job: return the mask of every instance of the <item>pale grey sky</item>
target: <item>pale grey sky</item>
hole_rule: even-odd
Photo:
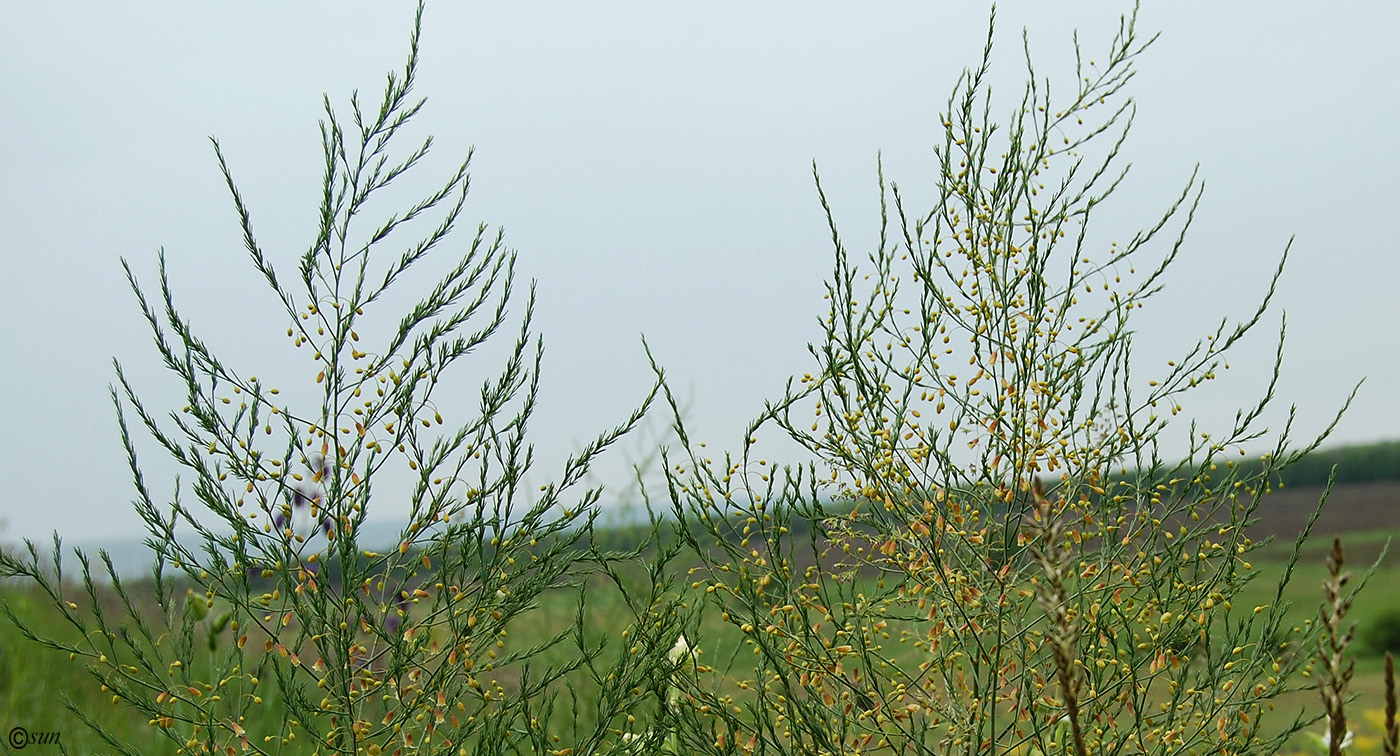
[[[849,248],[862,255],[873,242],[877,219],[876,154],[883,151],[885,175],[922,199],[931,183],[938,114],[960,69],[977,61],[988,7],[980,3],[438,3],[427,8],[419,93],[430,98],[417,128],[439,138],[417,188],[449,170],[470,145],[477,147],[467,225],[502,226],[541,296],[536,324],[546,341],[542,402],[533,429],[545,479],[575,446],[622,419],[652,381],[638,337],[643,332],[690,404],[695,434],[722,447],[738,440],[746,422],[790,375],[806,373],[832,250],[809,171],[815,159]],[[179,406],[117,265],[122,255],[153,285],[157,249],[166,249],[179,303],[212,344],[245,373],[279,370],[260,349],[286,325],[249,266],[207,137],[219,137],[269,255],[288,269],[313,236],[320,171],[319,115],[322,92],[340,106],[354,87],[377,96],[386,71],[403,65],[413,9],[406,2],[165,3],[48,3],[8,4],[0,16],[0,349],[6,363],[0,374],[0,512],[8,540],[59,531],[76,541],[132,535],[140,530],[107,389],[117,356],[156,409]],[[1126,151],[1135,168],[1104,226],[1123,235],[1153,220],[1200,162],[1207,187],[1203,210],[1162,296],[1140,314],[1138,336],[1142,359],[1162,362],[1201,336],[1220,316],[1247,317],[1290,234],[1298,237],[1277,303],[1289,313],[1289,339],[1274,425],[1295,402],[1302,432],[1320,431],[1356,380],[1369,379],[1334,443],[1397,438],[1400,243],[1392,226],[1400,200],[1398,4],[1378,1],[1333,3],[1155,0],[1143,5],[1140,27],[1163,32],[1130,88],[1140,112]],[[1077,28],[1088,57],[1102,54],[1128,2],[1023,2],[1000,4],[996,82],[1003,114],[1020,94],[1020,30],[1028,28],[1041,74],[1072,73],[1071,32]],[[1276,311],[1224,381],[1187,408],[1204,422],[1222,425],[1267,381]],[[143,439],[153,489],[168,493],[172,471]],[[627,474],[620,454],[598,479],[621,485]]]

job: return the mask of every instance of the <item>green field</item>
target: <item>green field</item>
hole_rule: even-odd
[[[70,698],[81,711],[95,712],[102,729],[123,743],[140,744],[140,753],[159,754],[176,753],[174,745],[156,736],[156,730],[130,708],[113,702],[79,663],[24,639],[12,623],[0,620],[0,710],[5,728],[23,727],[32,733],[57,733],[69,753],[93,753],[106,750],[104,743],[63,702]],[[1360,522],[1365,530],[1345,532],[1336,527],[1321,527],[1307,543],[1283,597],[1290,605],[1290,623],[1301,623],[1317,616],[1326,571],[1324,561],[1334,533],[1340,532],[1348,550],[1348,565],[1356,585],[1393,535],[1400,535],[1400,522],[1379,528],[1392,513],[1347,518],[1347,511],[1373,495],[1350,497],[1348,486],[1333,492],[1331,523]],[[1379,753],[1383,702],[1382,660],[1377,650],[1365,644],[1384,616],[1400,613],[1393,587],[1400,578],[1400,557],[1392,553],[1380,563],[1347,618],[1358,624],[1357,671],[1352,687],[1357,697],[1350,709],[1357,738],[1353,754]],[[618,630],[635,611],[624,603],[616,586],[601,578],[589,586],[586,611],[589,641],[612,640],[612,652],[619,652]],[[511,647],[527,647],[548,638],[551,630],[568,626],[577,610],[574,595],[551,595],[510,627]],[[1276,584],[1292,546],[1292,539],[1278,538],[1254,552],[1251,561],[1259,575],[1234,602],[1243,608],[1273,603]],[[726,662],[742,651],[742,636],[716,617],[700,617],[698,646],[704,649],[705,663],[718,668],[715,683],[726,687],[738,681],[725,675]],[[65,629],[53,608],[26,587],[10,583],[3,586],[3,597],[20,617],[41,630],[62,637]],[[598,703],[585,696],[559,702],[554,715],[555,729],[568,735],[576,726],[591,727]],[[1283,727],[1297,709],[1321,712],[1315,692],[1295,693],[1279,702],[1278,725]],[[249,733],[277,731],[281,714],[274,700],[256,710],[266,720],[246,722]],[[575,650],[567,642],[539,654],[538,664],[561,663]],[[1289,752],[1311,753],[1314,746],[1296,736]],[[287,753],[310,753],[298,743],[281,750]],[[1308,492],[1296,490],[1292,495],[1306,499]],[[586,689],[586,680],[578,679],[580,691]]]
[[[1342,540],[1347,557],[1346,570],[1352,573],[1350,588],[1355,588],[1374,565],[1375,569],[1346,617],[1357,626],[1357,639],[1353,646],[1357,670],[1350,686],[1356,697],[1349,709],[1349,727],[1357,733],[1351,753],[1380,754],[1383,730],[1384,698],[1383,652],[1372,636],[1384,617],[1400,618],[1400,607],[1395,586],[1400,576],[1400,529],[1392,527],[1337,534]],[[1322,533],[1314,535],[1304,546],[1303,553],[1283,594],[1289,609],[1289,625],[1317,619],[1323,596],[1322,584],[1327,576],[1325,561],[1334,534]],[[1277,582],[1293,544],[1279,539],[1259,551],[1254,563],[1262,574],[1243,591],[1238,603],[1245,606],[1269,605],[1275,599]],[[1301,708],[1313,713],[1321,712],[1318,696],[1312,691],[1290,694],[1277,705],[1291,713]],[[1296,752],[1313,753],[1316,746],[1296,736],[1292,743]],[[1400,637],[1394,637],[1390,650],[1400,655]],[[1344,498],[1347,490],[1344,486],[1332,495]],[[1321,722],[1310,729],[1320,733],[1325,725]],[[1392,538],[1394,547],[1382,556]]]

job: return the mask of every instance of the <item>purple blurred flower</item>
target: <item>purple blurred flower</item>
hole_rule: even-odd
[[[308,507],[320,500],[322,494],[320,488],[313,483],[306,481],[298,481],[292,488],[290,499],[294,509]]]
[[[330,462],[324,455],[317,453],[313,453],[307,456],[307,465],[313,475],[313,482],[319,483],[324,482],[331,472],[331,466]]]
[[[325,480],[332,470],[332,464],[323,454],[311,453],[303,460],[311,473],[310,477],[297,476],[295,483],[289,481],[285,490],[286,503],[271,514],[272,524],[281,532],[290,527],[302,534],[299,538],[313,535],[320,529],[329,539],[334,537],[337,521],[327,512],[321,510],[325,497]]]
[[[410,603],[410,593],[403,586],[393,594],[390,604],[386,609],[386,613],[383,625],[385,632],[389,634],[397,633],[401,625],[403,616],[406,615],[407,609]]]

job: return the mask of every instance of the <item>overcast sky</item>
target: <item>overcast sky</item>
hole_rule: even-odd
[[[639,339],[643,333],[686,401],[697,437],[731,448],[764,400],[813,366],[804,347],[815,338],[832,247],[810,174],[815,159],[848,247],[862,255],[876,240],[876,154],[883,153],[885,175],[921,198],[930,196],[938,114],[959,71],[980,55],[988,6],[977,3],[434,3],[427,10],[418,94],[430,98],[415,131],[439,140],[414,186],[424,190],[475,145],[467,225],[503,226],[525,276],[538,280],[537,327],[547,343],[541,406],[532,429],[546,480],[577,445],[625,417],[652,380]],[[118,357],[154,409],[178,408],[183,399],[161,370],[118,263],[122,256],[153,286],[157,249],[166,249],[178,303],[217,349],[245,375],[285,369],[265,364],[285,317],[250,269],[207,137],[219,138],[269,256],[289,271],[315,234],[321,156],[317,124],[323,92],[341,106],[354,88],[377,96],[386,71],[403,65],[412,16],[408,2],[8,4],[0,14],[0,323],[0,511],[10,540],[58,531],[79,542],[139,532],[108,389]],[[1356,380],[1368,379],[1333,443],[1400,438],[1397,359],[1400,72],[1400,3],[1154,1],[1142,8],[1141,29],[1163,32],[1130,88],[1140,112],[1126,151],[1135,169],[1103,222],[1124,237],[1154,219],[1199,163],[1208,188],[1195,228],[1161,296],[1139,315],[1142,359],[1162,362],[1200,338],[1221,317],[1249,316],[1289,236],[1298,237],[1277,299],[1290,328],[1275,426],[1294,402],[1301,433],[1320,431]],[[1044,75],[1072,73],[1072,33],[1077,27],[1087,57],[1102,56],[1126,2],[1042,3],[1000,4],[996,77],[1002,114],[1019,95],[1023,27]],[[1219,428],[1266,384],[1273,346],[1266,331],[1235,358],[1229,375],[1187,410]],[[651,436],[641,436],[599,470],[599,480],[619,484]],[[142,439],[155,491],[169,492],[173,470]],[[475,405],[470,393],[442,413],[462,417]]]

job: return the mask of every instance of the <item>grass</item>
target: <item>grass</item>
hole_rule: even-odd
[[[1393,587],[1400,578],[1400,555],[1393,549],[1386,551],[1393,539],[1400,539],[1400,528],[1392,527],[1366,529],[1340,533],[1352,578],[1349,588],[1356,588],[1374,566],[1374,571],[1346,617],[1346,624],[1355,623],[1357,641],[1351,646],[1357,669],[1349,687],[1354,698],[1348,707],[1348,722],[1357,737],[1349,753],[1363,755],[1380,753],[1384,728],[1385,685],[1383,651],[1367,646],[1368,630],[1384,617],[1400,609],[1393,600]],[[1332,534],[1314,534],[1304,545],[1291,579],[1283,592],[1283,602],[1288,606],[1286,626],[1317,621],[1323,598],[1322,585],[1327,576],[1324,557],[1331,548]],[[1260,574],[1240,593],[1237,603],[1246,607],[1268,605],[1275,601],[1277,582],[1293,546],[1291,539],[1278,538],[1252,553],[1253,563]],[[1314,689],[1288,694],[1277,700],[1278,724],[1302,709],[1320,717],[1319,694]],[[1302,732],[1291,739],[1284,753],[1321,753],[1318,745]],[[1306,731],[1320,733],[1326,728],[1323,720]],[[1333,496],[1346,497],[1347,487],[1338,487]]]
[[[107,744],[64,703],[70,699],[80,711],[94,713],[101,730],[119,742],[137,746],[142,754],[176,754],[178,749],[132,707],[120,704],[84,668],[81,659],[71,660],[66,654],[44,648],[24,637],[15,624],[0,619],[0,706],[6,731],[19,726],[31,733],[57,733],[66,752],[86,754],[109,751]],[[605,647],[590,669],[576,670],[556,692],[559,696],[550,721],[555,732],[576,740],[598,720],[599,700],[587,691],[598,688],[589,673],[607,670],[629,650],[627,624],[635,610],[616,583],[597,574],[586,586],[584,644]],[[572,624],[580,608],[576,590],[555,590],[509,622],[490,658],[530,648],[530,665],[535,671],[562,666],[577,655],[575,639],[558,635]],[[62,641],[77,640],[75,632],[42,593],[10,580],[0,584],[0,597],[12,608],[16,616],[41,635]],[[274,685],[262,685],[258,690],[269,698],[265,705],[252,708],[249,720],[242,723],[251,737],[260,739],[284,730],[285,708],[277,702]],[[499,688],[513,692],[520,684],[518,668],[492,671],[488,668],[477,670],[484,692]],[[126,582],[127,591],[148,603],[138,607],[151,620],[160,612],[149,598],[154,592],[138,583]],[[632,597],[645,596],[642,569],[619,575]],[[272,752],[291,754],[312,753],[314,744],[290,741]],[[209,630],[206,624],[197,633],[195,649],[204,649]],[[430,627],[430,640],[447,643],[443,627]],[[232,639],[226,631],[215,637],[222,651]],[[250,636],[247,648],[260,648],[264,639]],[[103,590],[103,603],[117,601],[109,587]],[[69,584],[64,592],[76,594],[80,587]],[[195,667],[211,658],[199,653]],[[195,669],[196,677],[208,678],[207,672]],[[0,744],[5,754],[16,750]]]
[[[65,706],[65,699],[71,700],[81,710],[100,713],[100,723],[107,732],[128,742],[148,742],[152,756],[176,753],[174,745],[148,738],[149,726],[134,709],[114,704],[80,665],[58,652],[43,648],[23,637],[12,622],[0,622],[0,710],[4,715],[3,726],[7,733],[14,727],[22,727],[31,733],[59,733],[62,746],[70,753],[98,753],[107,745]],[[46,632],[65,637],[72,637],[54,608],[27,589],[4,585],[3,598],[21,618]],[[10,744],[5,744],[6,753],[11,752]]]
[[[26,641],[12,623],[0,623],[0,705],[6,729],[19,726],[33,733],[59,732],[64,749],[73,753],[94,753],[105,749],[101,739],[62,703],[67,697],[81,710],[95,712],[103,730],[125,743],[142,743],[142,753],[171,754],[177,750],[131,708],[115,704],[78,663]],[[627,626],[635,611],[617,585],[599,576],[587,585],[585,636],[588,643],[606,642],[608,651],[597,662],[601,670],[628,650]],[[1350,752],[1356,756],[1380,752],[1384,685],[1381,656],[1357,644],[1357,671],[1351,687],[1356,697],[1349,709],[1356,740]],[[746,651],[741,632],[716,616],[701,616],[693,623],[696,645],[703,649],[702,666],[713,670],[702,677],[702,683],[737,695],[745,681],[726,671]],[[1290,623],[1300,623],[1317,617],[1326,570],[1323,559],[1332,539],[1327,535],[1316,535],[1304,545],[1303,554],[1285,591]],[[555,591],[510,626],[507,648],[523,648],[546,642],[558,628],[568,627],[578,609],[576,592]],[[1359,638],[1382,616],[1396,609],[1386,588],[1400,578],[1400,556],[1391,552],[1378,564],[1367,590],[1361,593],[1347,620],[1357,622]],[[1277,539],[1252,553],[1251,560],[1258,575],[1237,599],[1241,607],[1271,604],[1292,541]],[[598,702],[586,695],[589,683],[585,672],[572,675],[569,688],[563,689],[553,714],[554,729],[566,736],[589,728],[597,716]],[[66,629],[56,611],[27,588],[5,584],[2,595],[20,617],[45,632],[62,636]],[[1400,534],[1400,528],[1368,529],[1343,535],[1354,586],[1377,558],[1388,539]],[[1316,691],[1302,691],[1278,700],[1275,720],[1280,727],[1297,711],[1320,712]],[[575,652],[573,643],[565,640],[542,651],[534,663],[543,666],[562,663]],[[254,710],[269,721],[245,723],[251,733],[276,732],[280,706],[270,705]],[[1306,736],[1296,736],[1284,753],[1313,753],[1317,748]],[[912,644],[894,644],[890,650],[897,658],[919,654]],[[284,753],[310,753],[310,747],[289,743]],[[639,572],[623,576],[625,581],[643,579]],[[627,722],[616,722],[613,728],[627,733]],[[1345,487],[1333,495],[1345,499]],[[1322,725],[1314,725],[1309,731],[1322,732]]]

